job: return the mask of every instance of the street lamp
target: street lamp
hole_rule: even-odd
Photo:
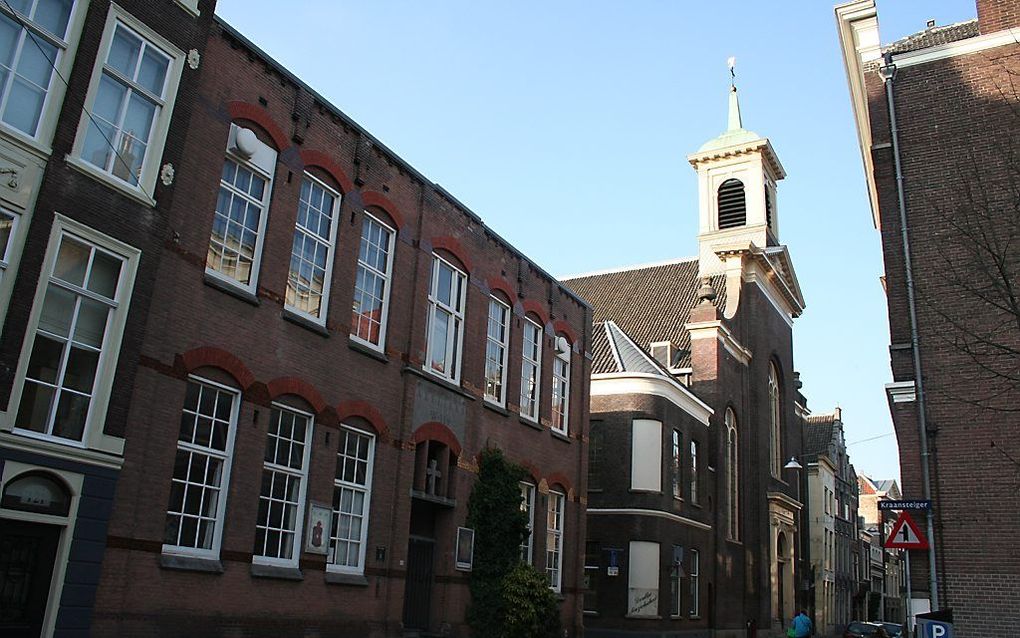
[[[797,560],[800,566],[798,570],[798,581],[803,577],[804,569],[807,565],[805,561],[804,542],[805,544],[803,524],[804,517],[801,508],[796,512],[797,522],[797,530],[796,534],[798,555]],[[797,470],[796,483],[797,502],[801,502],[801,478],[800,471],[804,469],[802,465],[795,456],[791,456],[789,460],[783,467],[784,470]],[[810,604],[807,593],[810,589],[811,580],[808,580],[804,595],[800,595],[800,587],[798,586],[797,596],[802,598],[800,608],[812,608],[812,616],[814,616],[814,605]]]
[[[795,457],[791,457],[784,467],[783,469],[788,470],[801,470],[804,468],[799,461]]]

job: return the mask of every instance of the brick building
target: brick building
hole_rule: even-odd
[[[934,500],[930,528],[922,514],[921,524],[933,545],[932,552],[911,552],[912,612],[925,611],[930,605],[953,609],[958,630],[962,636],[1009,635],[1020,621],[1020,554],[1002,549],[1016,544],[1020,494],[1016,489],[1019,459],[1016,362],[1020,351],[1015,285],[1020,276],[1016,247],[1020,234],[1017,210],[1018,99],[1015,78],[1020,68],[1020,48],[1016,36],[1020,21],[1020,3],[1015,0],[977,0],[977,19],[947,26],[934,25],[890,45],[882,45],[874,1],[859,0],[835,8],[874,225],[881,231],[890,327],[890,358],[893,380],[886,388],[898,440],[904,497]]]
[[[125,461],[126,440],[132,430],[145,432],[129,415],[159,262],[175,195],[172,174],[183,162],[185,134],[198,91],[197,50],[204,49],[212,11],[196,16],[194,1],[160,3],[57,0],[11,2],[0,5],[3,78],[0,90],[0,355],[0,541],[0,635],[88,635],[116,485]]]
[[[626,631],[644,636],[689,635],[744,636],[751,626],[764,633],[780,632],[802,600],[801,476],[786,461],[801,454],[801,426],[796,410],[798,384],[792,358],[792,326],[805,305],[787,248],[780,243],[776,183],[786,175],[769,141],[743,128],[735,87],[730,88],[728,129],[688,157],[699,179],[699,257],[570,277],[564,282],[592,304],[597,327],[593,343],[592,418],[593,434],[586,567],[596,593],[587,606],[587,636],[614,636]]]
[[[17,186],[3,190],[6,249],[0,291],[6,316],[0,350],[3,412],[0,453],[3,474],[2,533],[18,536],[21,549],[4,556],[31,562],[27,548],[51,547],[24,592],[25,634],[98,635],[390,636],[409,631],[464,635],[472,536],[464,522],[479,451],[497,445],[531,474],[522,486],[533,527],[523,555],[550,578],[569,636],[581,627],[580,581],[585,519],[580,493],[587,456],[590,311],[586,304],[502,239],[473,213],[219,19],[210,0],[111,3],[79,0],[66,17],[3,13],[23,29],[47,28],[67,18],[58,65],[71,85],[47,96],[38,140],[3,128],[3,161],[17,169]],[[42,388],[62,396],[46,405]]]

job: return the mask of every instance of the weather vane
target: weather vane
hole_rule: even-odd
[[[730,56],[727,61],[728,66],[731,76],[731,87],[735,85],[735,56]]]

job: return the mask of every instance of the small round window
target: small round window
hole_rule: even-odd
[[[11,510],[62,516],[66,516],[69,512],[71,496],[69,492],[62,482],[43,472],[28,472],[13,479],[7,484],[3,491],[0,507]]]

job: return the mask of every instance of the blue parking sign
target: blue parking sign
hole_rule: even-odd
[[[952,624],[931,620],[920,620],[918,621],[922,628],[922,634],[923,638],[953,638]]]

